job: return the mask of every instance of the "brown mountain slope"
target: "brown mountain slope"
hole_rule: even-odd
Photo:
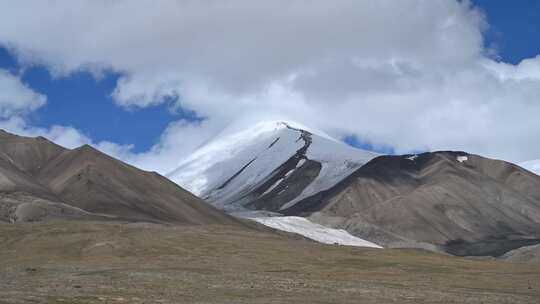
[[[413,242],[433,244],[451,253],[459,255],[498,255],[517,247],[540,242],[540,177],[519,167],[509,163],[460,152],[436,152],[417,155],[393,156],[381,156],[368,163],[334,188],[307,199],[284,212],[291,215],[310,215],[319,222],[346,229],[350,232],[377,243],[390,246]]]
[[[79,148],[64,152],[44,167],[37,176],[38,180],[71,205],[91,212],[147,220],[156,220],[170,222],[195,223],[230,222],[229,217],[173,183],[156,173],[143,171],[112,158],[87,145]]]
[[[42,137],[32,138],[14,135],[6,132],[4,130],[0,130],[0,159],[3,159],[12,164],[21,171],[31,174],[37,173],[41,167],[64,151],[67,150],[66,149],[49,141]]]
[[[37,182],[31,174],[38,171],[41,166],[65,149],[53,144],[42,138],[30,138],[12,135],[0,130],[0,221],[12,222],[17,221],[28,221],[57,218],[77,218],[92,217],[86,212],[63,204],[61,199],[55,195],[46,187]]]
[[[12,222],[19,221],[29,221],[58,218],[88,218],[96,219],[96,217],[76,208],[63,204],[61,199],[56,196],[48,189],[34,180],[30,175],[20,170],[12,163],[0,157],[0,221]]]
[[[13,135],[1,130],[0,135],[0,218],[4,221],[31,220],[40,220],[52,218],[72,218],[136,220],[190,224],[237,224],[236,220],[211,206],[158,174],[140,170],[108,156],[88,146],[72,150],[65,149],[43,138],[30,138]]]

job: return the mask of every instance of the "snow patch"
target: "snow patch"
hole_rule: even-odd
[[[466,156],[457,156],[457,161],[461,163],[462,163],[468,160],[468,157]]]
[[[414,161],[419,157],[416,153],[415,155],[413,155],[409,157],[405,158],[408,160]]]
[[[263,196],[270,192],[276,187],[283,181],[283,178],[282,178],[278,180],[275,183],[265,191],[262,195]]]
[[[376,248],[383,248],[376,244],[351,235],[346,230],[329,228],[312,222],[305,218],[292,216],[286,216],[284,217],[255,217],[250,219],[264,225],[279,230],[299,234],[315,241],[326,244],[336,244],[352,246]]]
[[[295,170],[296,169],[291,169],[293,170],[289,170],[285,175],[285,177],[287,177],[292,174]]]

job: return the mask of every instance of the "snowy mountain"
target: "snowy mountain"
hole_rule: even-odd
[[[312,130],[296,123],[277,121],[264,121],[242,130],[232,128],[224,131],[215,138],[201,147],[181,163],[178,168],[167,175],[170,179],[218,207],[231,212],[246,210],[264,210],[278,212],[292,206],[303,199],[330,188],[378,154],[353,148],[330,137],[322,132]]]
[[[533,160],[520,163],[518,165],[538,175],[540,175],[540,159],[538,160]]]
[[[113,158],[87,145],[72,150],[64,148],[42,137],[33,138],[20,136],[0,130],[0,223],[11,222],[34,222],[56,220],[85,221],[117,221],[165,223],[189,225],[214,224],[222,224],[242,227],[234,218],[215,208],[156,173],[144,171]]]
[[[325,227],[301,217],[282,216],[281,212],[306,198],[331,188],[377,155],[374,153],[353,148],[334,139],[322,132],[314,130],[296,123],[277,121],[264,121],[245,129],[230,127],[182,161],[178,168],[167,175],[173,181],[214,205],[239,217],[247,218],[276,229],[299,234],[322,243],[381,248],[378,245],[350,234],[344,230]]]
[[[291,122],[265,121],[242,129],[230,127],[201,147],[168,175],[170,179],[219,208],[239,217],[248,218],[276,229],[297,233],[323,243],[373,247],[416,247],[462,255],[499,255],[519,247],[540,242],[540,177],[513,164],[466,153],[449,151],[429,152],[416,155],[393,155],[383,156],[350,147],[321,132]],[[535,171],[538,162],[530,162],[521,165]]]

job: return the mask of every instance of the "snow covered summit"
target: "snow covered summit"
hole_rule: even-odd
[[[242,130],[226,130],[196,151],[168,175],[170,179],[218,207],[229,211],[254,210],[265,210],[277,212],[290,207],[305,198],[330,188],[371,159],[378,155],[374,153],[353,148],[332,138],[324,133],[310,129],[297,123],[278,121],[263,121]]]
[[[241,217],[245,217],[276,229],[297,233],[323,243],[348,245],[379,248],[379,246],[349,234],[345,231],[322,226],[300,217],[281,216],[286,210],[304,199],[331,188],[377,155],[373,153],[353,148],[336,140],[324,133],[293,122],[273,121],[263,121],[243,129],[232,127],[224,131],[180,163],[179,167],[167,175],[169,178],[217,207]]]
[[[540,159],[538,160],[533,160],[520,163],[518,165],[538,175],[540,175]]]

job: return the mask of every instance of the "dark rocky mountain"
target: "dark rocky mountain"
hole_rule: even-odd
[[[355,235],[384,246],[424,247],[441,250],[457,255],[488,255],[499,256],[510,250],[523,246],[540,243],[540,177],[513,164],[460,152],[435,152],[416,155],[392,156],[381,156],[372,160],[331,189],[319,193],[301,201],[281,213],[288,215],[300,215],[329,226],[345,229]]]
[[[0,130],[0,221],[33,221],[59,218],[64,219],[111,219],[189,224],[229,224],[238,223],[235,219],[216,209],[157,173],[143,171],[108,156],[87,145],[71,150],[59,146],[43,138],[30,138],[13,135]]]

